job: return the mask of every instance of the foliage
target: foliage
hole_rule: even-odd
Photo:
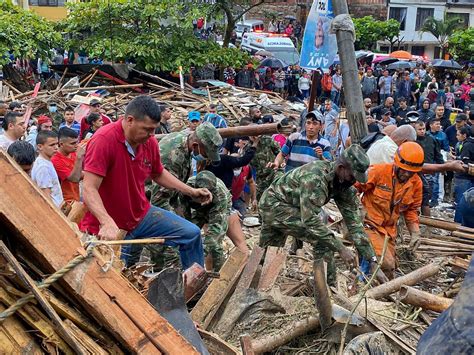
[[[62,22],[63,30],[70,35],[69,47],[78,50],[84,50],[91,56],[96,56],[107,60],[135,62],[139,68],[151,71],[175,71],[180,65],[186,70],[193,66],[201,66],[208,64],[240,66],[246,62],[247,56],[234,49],[223,49],[214,42],[198,39],[194,34],[192,20],[206,15],[210,5],[187,2],[179,0],[163,0],[152,2],[145,0],[97,0],[92,2],[82,3],[68,3],[70,13],[66,21]]]
[[[376,20],[371,16],[366,16],[361,18],[353,18],[353,20],[356,32],[356,37],[355,46],[356,50],[369,50],[375,48],[377,41],[391,41],[393,38],[398,36],[400,31],[400,23],[394,19],[390,19],[386,21],[380,21]]]
[[[419,32],[428,32],[432,34],[436,38],[443,49],[447,47],[449,38],[454,32],[457,29],[461,26],[462,22],[461,18],[455,17],[449,17],[442,20],[435,19],[434,17],[428,17],[423,24]]]
[[[7,64],[9,60],[7,53],[9,52],[17,58],[38,58],[36,57],[47,58],[50,54],[50,49],[61,44],[61,34],[54,29],[53,23],[29,11],[24,10],[17,6],[12,5],[11,1],[2,1],[0,4],[0,51],[3,55],[0,58],[0,64]]]
[[[468,27],[470,28],[455,31],[449,38],[448,42],[449,46],[449,52],[458,60],[474,61],[474,27]]]

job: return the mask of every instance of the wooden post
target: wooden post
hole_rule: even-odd
[[[332,307],[328,289],[326,281],[324,263],[323,259],[319,259],[314,261],[313,265],[314,279],[315,284],[314,287],[314,292],[316,305],[319,313],[319,319],[321,327],[323,331],[331,326],[332,322]]]
[[[317,87],[316,89],[317,83],[317,79],[319,75],[319,71],[318,70],[314,70],[312,74],[312,81],[311,85],[310,96],[308,106],[308,113],[314,110],[314,105],[317,92]]]
[[[368,133],[368,129],[365,117],[361,88],[359,79],[355,54],[354,41],[353,35],[349,31],[337,30],[336,34],[338,50],[341,63],[341,68],[343,80],[343,85],[347,111],[347,117],[349,124],[352,143],[359,143]],[[333,8],[335,16],[349,13],[346,0],[332,0]]]
[[[431,263],[411,272],[411,273],[405,275],[392,280],[384,284],[378,286],[369,290],[366,294],[367,297],[375,299],[379,299],[389,295],[400,290],[401,287],[405,285],[414,285],[419,282],[438,273],[440,269],[440,265],[435,263]]]
[[[416,289],[412,287],[406,286],[402,286],[399,292],[398,296],[399,300],[407,304],[413,305],[419,307],[421,307],[426,310],[430,310],[438,312],[442,312],[452,305],[453,301],[452,299],[447,298],[431,294],[427,292]]]

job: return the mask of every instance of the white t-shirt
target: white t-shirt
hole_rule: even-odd
[[[7,151],[9,147],[14,141],[9,138],[4,134],[0,135],[0,148],[5,149],[3,150]]]
[[[46,160],[40,156],[38,156],[35,161],[32,168],[31,172],[31,176],[32,180],[36,183],[39,188],[44,189],[48,188],[51,189],[51,198],[56,206],[60,206],[63,201],[63,197],[61,188],[59,180],[55,169],[51,161]]]
[[[397,150],[398,146],[390,137],[386,136],[385,137],[373,143],[370,147],[367,152],[371,165],[378,164],[386,163],[390,163],[394,161],[394,157]]]

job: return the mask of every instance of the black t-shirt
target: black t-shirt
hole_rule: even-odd
[[[241,157],[235,157],[228,155],[221,154],[220,157],[221,159],[219,165],[216,166],[210,165],[206,167],[206,170],[211,171],[217,177],[222,180],[228,189],[230,190],[232,186],[233,174],[233,170],[247,165],[250,163],[254,156],[256,151],[256,147],[249,147],[245,152],[245,154]]]

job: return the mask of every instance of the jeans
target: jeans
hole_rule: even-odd
[[[301,98],[304,99],[308,98],[310,95],[310,89],[306,90],[302,89],[301,92]]]
[[[472,187],[474,187],[474,180],[469,179],[465,179],[455,178],[454,186],[455,202],[456,208],[455,212],[454,221],[458,223],[462,223],[462,213],[461,208],[458,208],[460,204],[461,200],[463,196],[463,193]]]
[[[153,237],[157,237],[166,239],[164,246],[178,247],[180,255],[181,262],[183,269],[187,269],[195,262],[204,267],[204,256],[203,247],[200,230],[197,226],[183,218],[169,211],[153,206],[152,206],[144,218],[134,230],[128,233],[125,239],[130,240],[141,239]],[[140,256],[143,246],[141,245],[126,245],[122,247],[121,256],[127,267],[132,265],[139,261]]]
[[[458,213],[460,218],[460,222],[463,226],[471,228],[474,228],[474,206],[470,206],[468,202],[466,200],[465,196],[463,195],[459,203],[456,207],[456,213]]]
[[[340,91],[334,90],[333,90],[331,92],[331,101],[338,106],[340,106],[340,102],[339,104],[340,98]]]
[[[439,201],[440,189],[440,183],[439,185],[440,179],[440,175],[439,173],[435,173],[434,176],[432,188],[432,195],[431,199],[430,206],[433,207],[437,205]]]

